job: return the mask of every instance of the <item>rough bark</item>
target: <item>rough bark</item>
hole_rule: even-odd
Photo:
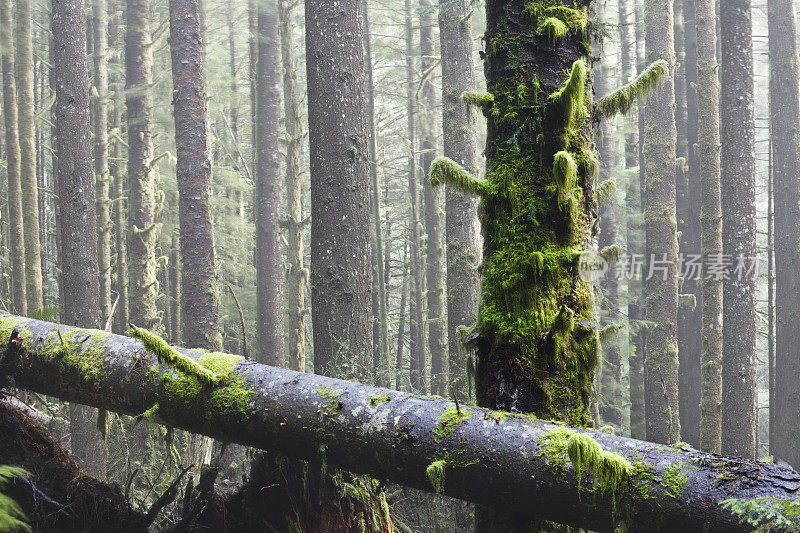
[[[20,150],[20,175],[22,194],[22,210],[25,256],[26,294],[28,312],[33,312],[43,308],[43,301],[39,213],[38,186],[36,167],[36,157],[34,111],[33,57],[31,23],[31,0],[18,0],[15,4],[15,74],[17,93],[18,117],[18,134]]]
[[[170,46],[172,61],[173,95],[173,113],[175,121],[175,140],[177,156],[176,171],[179,195],[179,217],[182,269],[182,311],[183,317],[182,334],[185,345],[196,348],[219,349],[222,343],[219,327],[219,292],[217,283],[210,197],[211,173],[207,149],[205,75],[204,66],[205,55],[202,7],[199,0],[171,0],[169,4],[170,18]]]
[[[745,270],[756,257],[754,129],[752,32],[749,0],[727,0],[720,3],[720,35],[721,47],[720,78],[721,166],[722,198],[722,232],[723,252],[731,263],[731,275],[723,283],[723,301],[736,304],[723,306],[722,421],[722,452],[751,458],[755,456],[756,413],[755,390],[755,276],[734,270],[744,261]]]
[[[646,281],[646,319],[653,324],[647,329],[645,354],[645,395],[646,433],[648,440],[665,443],[680,441],[680,425],[678,399],[678,360],[676,332],[678,285],[676,269],[678,257],[676,230],[675,144],[676,140],[673,79],[674,71],[674,57],[672,1],[647,0],[644,11],[646,31],[645,46],[647,63],[665,59],[670,65],[670,77],[651,94],[645,106],[645,127],[644,154],[646,194],[644,200],[646,235],[646,257],[649,263],[660,261],[666,272],[656,271]]]
[[[446,396],[448,367],[444,279],[442,265],[443,253],[439,195],[439,191],[434,191],[428,179],[422,179],[426,238],[425,271],[426,289],[425,293],[426,305],[427,342],[430,359],[431,393]],[[420,52],[420,72],[423,77],[419,91],[418,113],[420,132],[420,167],[425,175],[437,153],[435,109],[437,105],[436,91],[431,80],[435,66],[434,23],[430,0],[419,0]]]
[[[480,282],[478,275],[480,256],[478,242],[480,230],[476,214],[477,201],[455,187],[447,187],[445,194],[445,229],[447,304],[447,332],[449,369],[448,382],[451,393],[464,397],[467,391],[466,356],[459,337],[459,328],[470,327],[476,319]],[[461,100],[461,93],[476,89],[470,19],[470,2],[466,0],[439,0],[439,23],[442,64],[442,107],[443,155],[451,159],[472,173],[477,173],[476,117]]]
[[[139,340],[0,314],[0,330],[5,347],[0,370],[13,378],[16,385],[73,401],[80,401],[135,415],[158,404],[155,420],[212,436],[305,459],[325,460],[330,465],[427,490],[434,490],[425,471],[432,461],[445,460],[445,475],[439,488],[447,495],[594,530],[609,530],[621,520],[653,529],[737,532],[753,529],[719,503],[726,498],[770,497],[777,502],[794,499],[800,483],[800,474],[785,467],[644,442],[593,431],[574,429],[513,414],[456,405],[450,402],[257,364],[234,356],[176,349],[180,353],[197,361],[217,361],[223,382],[208,387],[149,357]],[[616,452],[631,462],[630,474],[621,479],[615,492],[593,479],[593,469],[584,469],[580,477],[555,436],[574,433],[590,437],[607,452]],[[16,327],[15,342],[7,342]],[[87,375],[86,364],[96,369]]]
[[[129,189],[127,206],[128,216],[127,246],[128,258],[129,306],[130,319],[138,325],[155,331],[162,327],[156,306],[157,293],[155,245],[160,227],[156,222],[155,171],[153,157],[152,83],[153,49],[151,34],[152,0],[127,0],[125,43],[126,96],[128,147],[127,183]]]
[[[770,78],[770,122],[774,209],[776,350],[775,355],[775,405],[770,404],[770,410],[774,409],[774,437],[771,432],[774,455],[796,467],[800,464],[800,450],[797,445],[798,429],[800,425],[800,388],[796,379],[800,371],[800,361],[797,350],[800,345],[800,315],[797,310],[797,294],[800,289],[800,268],[797,244],[800,237],[800,195],[798,177],[800,170],[800,149],[796,143],[800,132],[800,112],[798,108],[798,76],[795,11],[793,3],[782,0],[770,0],[768,7]]]
[[[22,188],[20,174],[20,148],[18,134],[16,86],[14,62],[14,50],[12,30],[12,9],[8,0],[1,0],[0,5],[0,52],[2,58],[3,100],[3,116],[6,146],[5,145],[9,226],[8,237],[11,253],[11,278],[13,309],[20,315],[27,315],[25,255],[22,207]]]
[[[716,59],[716,41],[714,0],[696,0],[698,88],[698,93],[704,95],[698,102],[699,143],[698,147],[700,176],[702,187],[701,223],[702,227],[702,252],[705,263],[722,253],[722,223],[720,169],[719,96],[718,65]],[[722,325],[721,318],[723,311],[722,279],[715,277],[704,277],[702,284],[702,321],[700,446],[704,451],[719,452],[721,444],[721,423],[720,414],[722,399],[721,369],[722,365]]]
[[[367,133],[365,113],[363,35],[361,0],[345,0],[335,4],[321,0],[306,0],[305,6],[311,188],[312,219],[311,238],[311,273],[315,371],[324,374],[336,372],[334,365],[348,357],[366,375],[371,367],[371,282],[369,230],[369,187]]]
[[[266,4],[259,4],[257,32],[258,44],[258,56],[256,68],[257,123],[256,128],[256,196],[255,200],[256,232],[257,314],[258,346],[258,361],[279,366],[284,366],[284,304],[283,293],[285,278],[282,243],[279,224],[282,208],[282,187],[279,144],[281,99],[280,90],[280,51],[277,2],[273,1]]]
[[[303,144],[303,129],[298,101],[298,93],[294,43],[294,11],[292,2],[288,0],[279,0],[279,10],[281,47],[281,58],[283,70],[283,105],[285,121],[286,150],[284,183],[286,194],[286,225],[285,232],[287,243],[286,306],[288,354],[289,368],[304,372],[306,364],[306,333],[305,320],[309,310],[306,304],[306,287],[308,280],[308,269],[304,266],[305,249],[302,205],[301,156]]]
[[[81,0],[54,0],[52,4],[53,61],[56,94],[55,109],[58,166],[57,171],[61,242],[61,278],[63,301],[63,319],[66,323],[81,327],[98,327],[101,318],[94,189],[91,155],[90,112],[88,73],[86,54],[86,21]],[[100,479],[105,477],[106,446],[97,429],[97,412],[72,402],[70,408],[71,449],[86,472]]]

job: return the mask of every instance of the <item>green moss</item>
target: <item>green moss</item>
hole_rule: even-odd
[[[389,393],[382,393],[380,394],[376,394],[370,395],[370,404],[372,407],[376,407],[382,404],[387,403],[392,399]]]
[[[431,483],[436,493],[442,493],[444,488],[445,476],[445,469],[447,464],[445,460],[435,460],[426,469],[426,475]]]
[[[684,471],[684,462],[678,462],[666,468],[662,477],[662,482],[668,494],[674,497],[678,497],[684,490],[688,481],[688,476]]]
[[[556,107],[556,116],[560,117],[565,127],[573,129],[579,126],[581,122],[585,120],[587,116],[587,111],[585,102],[587,71],[586,63],[582,58],[573,63],[571,71],[568,79],[560,89],[551,94],[549,98]]]
[[[614,262],[619,261],[622,254],[622,249],[618,244],[614,244],[609,246],[604,247],[600,252],[600,256],[605,260],[609,262]]]
[[[647,67],[644,71],[628,84],[620,88],[598,101],[595,105],[596,112],[605,117],[611,117],[619,113],[626,114],[637,99],[649,93],[663,80],[669,79],[669,64],[663,60],[658,60]]]
[[[12,533],[17,532],[30,532],[31,528],[28,523],[28,520],[19,504],[13,499],[0,492],[0,531]],[[19,467],[4,465],[0,465],[0,490],[4,489],[7,484],[15,478],[31,476],[27,471]]]
[[[596,201],[599,206],[603,206],[612,201],[613,201],[617,188],[615,179],[605,179],[596,190],[595,195]]]
[[[568,34],[568,26],[562,21],[555,17],[546,17],[539,25],[537,29],[538,34],[546,36],[550,41],[554,43]]]
[[[187,356],[180,353],[171,347],[167,342],[157,335],[145,329],[131,325],[129,333],[133,337],[141,340],[146,350],[151,353],[157,356],[159,363],[165,364],[177,370],[187,376],[192,376],[204,383],[210,385],[216,384],[219,380],[219,376],[195,360]]]
[[[566,202],[567,198],[571,195],[573,190],[577,183],[578,175],[577,165],[574,159],[570,153],[565,151],[559,151],[554,155],[553,172],[558,189],[559,201]]]
[[[465,193],[480,196],[490,193],[486,182],[475,178],[471,175],[457,163],[451,159],[444,157],[438,157],[432,162],[429,173],[431,186],[436,187],[444,184],[455,187]]]
[[[466,91],[460,96],[465,104],[476,107],[484,111],[490,110],[494,103],[494,98],[492,94],[487,92],[480,93],[471,91]]]
[[[800,500],[796,499],[788,500],[769,497],[759,497],[750,499],[727,499],[720,502],[721,506],[730,511],[740,519],[740,523],[755,527],[754,531],[764,532],[777,530],[794,531],[800,530]]]
[[[450,437],[456,428],[464,422],[472,417],[474,413],[472,411],[464,409],[458,409],[451,404],[439,417],[438,422],[433,431],[436,441],[441,442]]]
[[[335,391],[327,386],[323,387],[319,387],[317,391],[320,397],[328,400],[325,410],[326,415],[334,416],[339,414],[344,406],[343,402],[337,399],[345,393],[342,391]]]

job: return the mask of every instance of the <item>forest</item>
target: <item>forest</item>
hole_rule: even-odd
[[[79,532],[496,533],[571,532],[800,532],[800,81],[796,6],[790,0],[0,0],[0,532]]]

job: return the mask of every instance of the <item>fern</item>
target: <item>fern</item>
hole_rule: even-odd
[[[43,308],[35,311],[33,311],[28,313],[28,318],[41,321],[49,321],[56,317],[62,310],[61,308],[53,306],[47,306]]]

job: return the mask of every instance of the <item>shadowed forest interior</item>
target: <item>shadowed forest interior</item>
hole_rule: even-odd
[[[535,532],[544,531],[800,531],[800,272],[800,81],[795,4],[781,0],[0,0],[0,533],[23,531]]]

